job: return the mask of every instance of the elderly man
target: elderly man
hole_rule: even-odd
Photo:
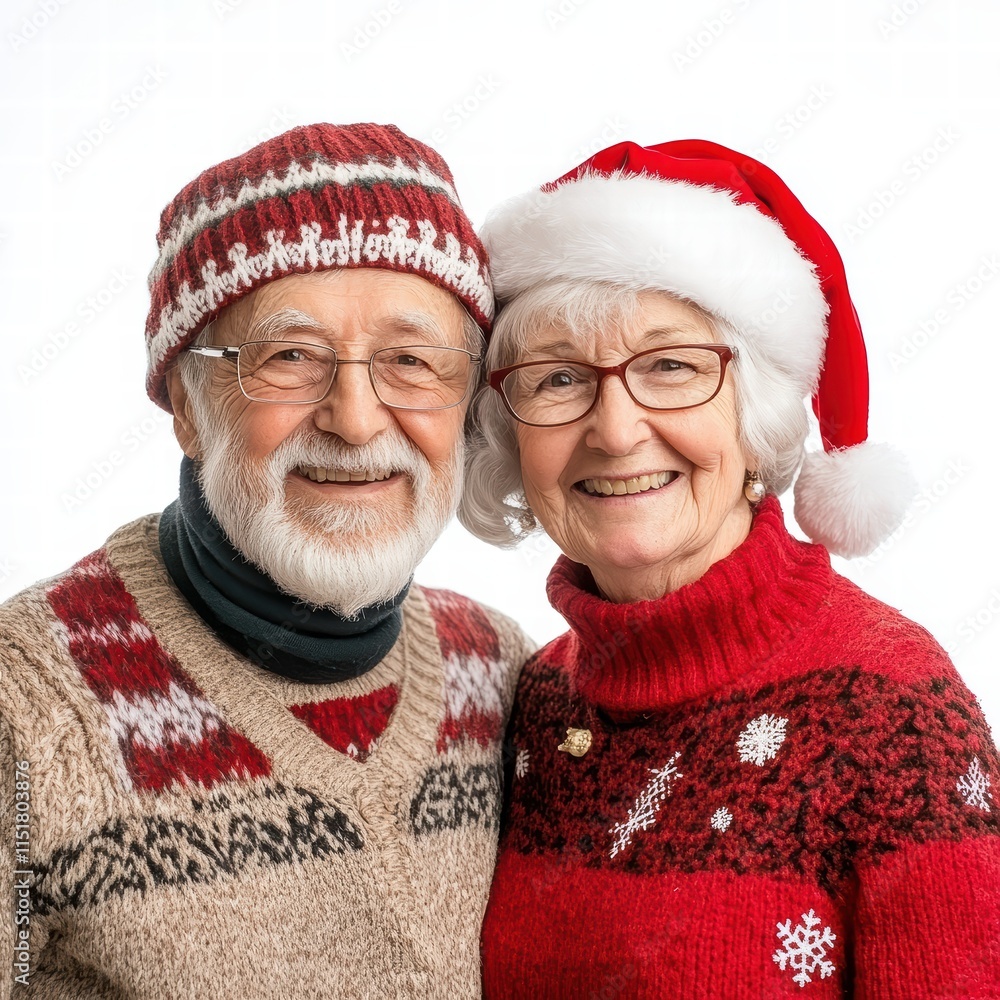
[[[3,996],[18,995],[53,998],[296,997],[465,997],[479,994],[478,934],[494,862],[500,742],[517,668],[530,649],[513,623],[459,595],[410,585],[414,569],[454,512],[459,495],[464,414],[493,307],[485,257],[440,156],[391,126],[300,127],[206,171],[182,191],[162,214],[147,330],[148,394],[170,413],[183,452],[179,499],[164,511],[129,523],[65,573],[31,587],[0,608],[0,760],[4,766],[2,880],[13,887],[14,920],[2,924]]]

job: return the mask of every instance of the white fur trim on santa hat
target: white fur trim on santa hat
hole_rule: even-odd
[[[662,289],[685,297],[743,330],[768,360],[795,374],[803,395],[814,390],[825,343],[828,306],[811,262],[801,254],[778,223],[748,203],[738,204],[734,193],[711,187],[641,175],[589,173],[549,191],[533,191],[506,201],[491,212],[480,235],[489,252],[496,295],[501,304],[545,279],[562,278],[608,281],[639,289]]]
[[[899,526],[916,491],[916,482],[905,457],[897,449],[882,443],[866,442],[855,446],[832,451],[811,453],[805,458],[794,487],[794,518],[810,538],[826,546],[832,553],[848,558],[869,554]]]

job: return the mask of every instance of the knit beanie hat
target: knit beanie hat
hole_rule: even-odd
[[[842,261],[831,239],[773,171],[750,157],[709,141],[683,140],[647,147],[624,141],[597,153],[556,181],[505,202],[492,212],[481,232],[489,257],[498,305],[551,278],[606,281],[641,290],[660,289],[686,298],[740,330],[758,365],[778,366],[789,376],[798,400],[811,395],[825,451],[806,456],[795,485],[795,517],[805,532],[837,554],[850,557],[869,552],[900,524],[916,487],[905,460],[893,447],[867,442],[868,370],[861,328],[849,294]]]
[[[459,200],[450,170],[438,153],[392,126],[318,124],[297,127],[202,172],[163,209],[157,238],[159,253],[149,277],[151,304],[146,326],[147,393],[159,406],[172,413],[163,375],[174,359],[222,309],[270,281],[291,275],[337,268],[373,267],[417,275],[454,294],[487,333],[494,309],[486,254]]]

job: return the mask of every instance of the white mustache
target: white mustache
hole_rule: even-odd
[[[349,445],[330,440],[286,440],[271,454],[268,466],[283,475],[294,470],[300,465],[339,469],[347,472],[364,473],[369,471],[402,472],[414,477],[422,473],[427,461],[404,436],[393,437],[383,433],[371,441],[361,445]]]

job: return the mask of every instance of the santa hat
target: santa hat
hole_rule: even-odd
[[[158,255],[149,277],[151,303],[146,325],[147,395],[171,413],[165,382],[166,369],[220,311],[266,283],[289,275],[344,268],[378,268],[414,274],[454,294],[486,333],[494,310],[486,255],[455,190],[452,174],[440,154],[391,125],[323,123],[293,128],[205,171],[184,187],[162,212],[157,240]]]
[[[779,366],[790,378],[799,399],[811,394],[825,452],[807,455],[795,485],[795,517],[807,535],[848,558],[870,552],[900,524],[915,487],[906,462],[895,449],[867,441],[868,376],[865,346],[839,254],[833,242],[773,171],[750,157],[709,141],[683,139],[646,148],[626,141],[601,151],[551,184],[508,201],[492,212],[482,231],[499,306],[544,280],[559,278],[613,282],[638,290],[661,289],[688,299],[741,331],[758,364]]]

